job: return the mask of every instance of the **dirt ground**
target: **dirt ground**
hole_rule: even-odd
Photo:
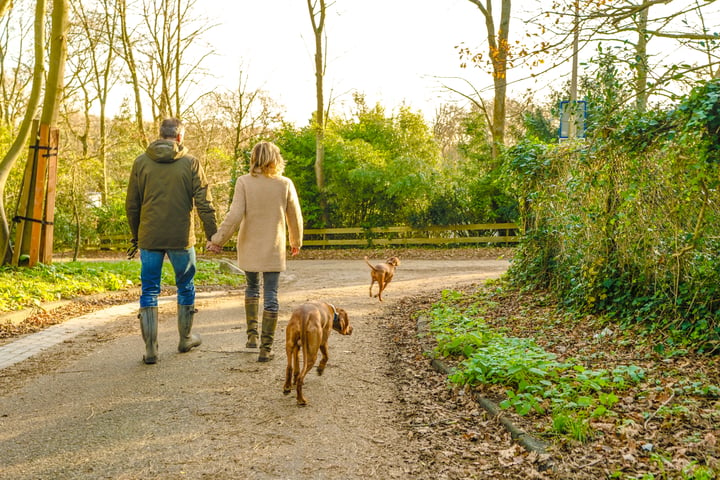
[[[443,376],[432,369],[412,335],[415,320],[409,306],[426,306],[441,288],[462,288],[500,275],[509,266],[501,251],[467,251],[461,256],[450,251],[432,257],[397,251],[402,262],[381,303],[368,295],[369,273],[364,261],[350,252],[346,258],[324,259],[322,253],[303,252],[302,259],[292,260],[280,283],[281,314],[276,337],[276,357],[271,363],[257,363],[257,350],[245,349],[242,291],[228,291],[223,296],[199,301],[194,331],[204,337],[202,346],[186,354],[178,354],[175,309],[171,304],[160,307],[159,364],[148,366],[140,362],[144,348],[134,315],[111,319],[106,326],[70,340],[26,361],[0,371],[0,479],[368,479],[512,479],[547,478],[536,469],[536,458],[514,443],[502,427],[469,399],[446,388]],[[306,407],[297,406],[294,396],[281,394],[286,362],[283,346],[284,330],[291,307],[312,300],[328,301],[347,310],[355,330],[352,336],[331,335],[329,365],[323,375],[309,374],[305,385]],[[386,252],[372,252],[372,260],[380,261]]]

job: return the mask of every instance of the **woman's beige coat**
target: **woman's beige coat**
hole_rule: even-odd
[[[254,175],[247,174],[237,179],[231,206],[226,217],[211,240],[215,244],[224,245],[237,230],[237,256],[239,269],[251,272],[277,272],[286,270],[286,228],[288,232],[290,247],[302,247],[303,219],[295,186],[289,178],[282,176],[268,177],[261,174]]]

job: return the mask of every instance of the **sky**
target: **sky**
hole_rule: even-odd
[[[349,113],[353,104],[353,91],[364,94],[368,105],[382,104],[389,112],[404,104],[423,113],[428,121],[432,121],[438,108],[447,103],[468,104],[462,97],[448,90],[446,85],[469,94],[475,88],[487,99],[493,96],[491,75],[477,68],[461,69],[457,48],[460,44],[487,55],[486,27],[481,11],[468,0],[328,0],[326,27],[327,71],[325,77],[325,99],[333,98],[333,114]],[[216,26],[207,36],[218,55],[208,60],[211,70],[219,75],[216,80],[219,85],[236,90],[240,68],[246,74],[250,89],[262,89],[285,108],[285,118],[297,125],[306,125],[315,109],[314,38],[306,0],[200,0],[203,11]],[[535,102],[542,103],[542,95],[549,93],[548,85],[568,81],[572,62],[568,60],[550,74],[536,79],[517,82],[518,78],[528,76],[529,71],[510,70],[508,95],[518,97],[528,90],[535,91]],[[524,20],[541,11],[540,0],[514,1],[510,32],[511,40],[526,41]],[[674,46],[667,51],[656,52],[664,57],[687,51]],[[493,2],[498,17],[500,2]],[[581,52],[581,57],[591,55],[595,52]],[[653,48],[660,44],[658,40],[652,40]]]
[[[483,41],[485,32],[484,18],[478,8],[467,0],[337,0],[333,3],[329,0],[326,21],[327,45],[327,70],[325,78],[325,98],[334,98],[333,105],[335,112],[347,112],[354,92],[361,92],[370,106],[380,103],[389,112],[404,104],[432,119],[437,107],[460,99],[442,86],[458,82],[457,77],[472,79],[482,88],[491,86],[491,78],[477,69],[461,69],[456,46],[464,43],[473,48],[488,49]],[[286,120],[305,126],[315,108],[314,38],[306,0],[215,0],[201,3],[204,12],[217,26],[207,36],[219,55],[210,60],[212,72],[224,72],[217,81],[231,88],[237,88],[240,67],[247,74],[249,86],[267,91],[274,100],[286,108]]]

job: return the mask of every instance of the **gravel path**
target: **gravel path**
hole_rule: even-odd
[[[529,478],[507,466],[519,452],[500,428],[477,413],[476,424],[489,455],[458,460],[472,470],[446,469],[441,458],[459,454],[442,448],[443,438],[419,438],[406,428],[406,418],[424,407],[411,397],[427,398],[421,387],[432,371],[408,371],[395,357],[397,345],[389,337],[389,317],[402,300],[440,289],[475,283],[498,276],[508,267],[505,260],[469,259],[403,260],[381,303],[368,297],[369,273],[363,259],[327,260],[293,260],[280,282],[281,311],[276,340],[276,359],[267,364],[256,363],[257,351],[244,349],[244,316],[241,291],[198,301],[195,331],[203,336],[203,345],[190,353],[178,355],[175,307],[170,303],[160,307],[159,364],[150,367],[141,363],[143,347],[135,315],[119,316],[106,324],[0,372],[0,479],[216,479]],[[310,405],[298,408],[293,395],[282,395],[285,366],[284,330],[291,307],[308,300],[325,300],[347,310],[354,328],[353,336],[330,335],[330,361],[323,377],[309,373],[304,389]],[[508,476],[487,476],[502,467]]]

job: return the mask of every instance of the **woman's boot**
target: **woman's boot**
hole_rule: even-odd
[[[180,338],[178,346],[178,351],[184,353],[195,347],[200,345],[202,341],[200,337],[195,334],[191,334],[194,314],[198,311],[194,309],[194,305],[178,305],[178,330]]]
[[[273,340],[278,318],[278,312],[273,312],[264,310],[262,320],[262,328],[260,352],[258,359],[259,362],[269,362],[274,356],[272,349]]]
[[[143,362],[146,364],[155,364],[157,361],[157,355],[158,345],[157,341],[158,327],[158,307],[141,307],[138,316],[140,322],[142,337],[145,343],[146,351],[145,355],[143,357]]]
[[[247,328],[247,337],[246,348],[257,348],[258,344],[258,313],[259,297],[245,297],[245,308]]]

